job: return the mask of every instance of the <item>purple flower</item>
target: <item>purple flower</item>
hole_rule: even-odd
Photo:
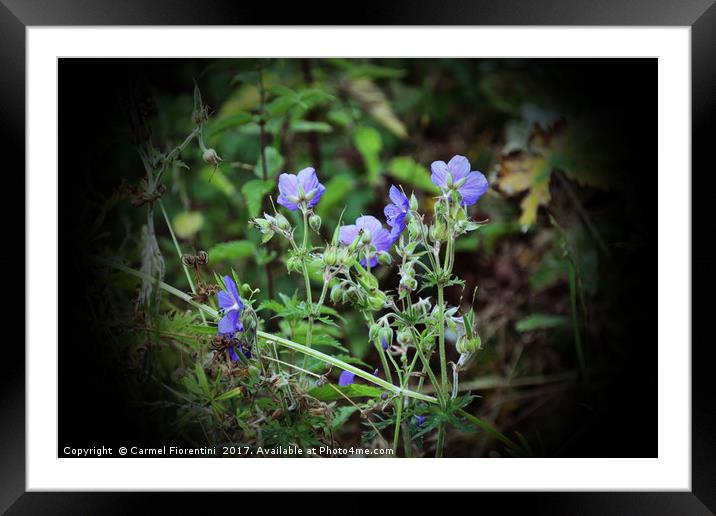
[[[279,190],[280,194],[277,199],[277,202],[292,211],[299,209],[302,204],[307,204],[308,207],[313,208],[319,201],[325,191],[325,187],[319,182],[314,168],[309,167],[303,169],[296,174],[282,173],[279,177]]]
[[[355,374],[351,372],[344,370],[340,373],[338,384],[340,386],[346,386],[350,385],[354,382],[355,376]]]
[[[224,314],[218,325],[218,333],[232,336],[239,331],[243,331],[243,326],[240,319],[244,307],[239,295],[236,284],[232,278],[228,276],[224,276],[224,281],[226,288],[218,293],[218,303],[222,314]]]
[[[382,338],[382,346],[383,350],[387,350],[388,348],[388,343],[386,339],[384,338]]]
[[[392,203],[388,204],[384,209],[384,213],[388,224],[391,228],[391,237],[395,242],[406,226],[405,218],[409,210],[409,201],[405,194],[399,189],[396,186],[392,185],[389,191],[389,196]]]
[[[376,254],[383,251],[388,252],[393,242],[390,232],[384,228],[379,220],[371,216],[363,216],[357,218],[354,225],[349,225],[341,226],[339,234],[340,242],[345,245],[350,245],[360,235],[369,234],[369,244],[375,247],[376,253],[370,257],[370,268],[375,267],[378,262]],[[366,258],[363,258],[360,263],[364,266],[366,265]]]
[[[425,416],[420,415],[416,415],[415,417],[414,415],[415,422],[418,427],[422,427],[425,422],[426,418]]]
[[[373,376],[379,377],[379,370],[377,367],[373,372]]]
[[[238,352],[242,353],[248,360],[252,357],[250,348],[246,347],[242,344],[237,341],[234,345],[231,345],[228,349],[229,356],[231,361],[235,362],[239,360]]]
[[[431,177],[432,182],[441,188],[446,195],[452,191],[456,191],[460,193],[463,205],[469,206],[475,203],[487,190],[489,185],[484,175],[478,171],[470,171],[471,166],[467,158],[456,154],[447,164],[442,161],[434,161],[431,165],[432,172]]]

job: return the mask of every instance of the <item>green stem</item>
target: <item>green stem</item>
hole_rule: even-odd
[[[304,227],[302,255],[302,270],[304,278],[306,293],[306,299],[308,304],[309,310],[308,324],[305,343],[308,348],[311,348],[313,327],[313,308],[311,286],[307,263],[308,247],[308,234],[309,230],[307,210],[303,209],[303,219]],[[304,370],[307,366],[307,355],[304,355],[303,366]],[[302,373],[301,379],[302,383],[305,377]]]
[[[163,206],[163,203],[159,199],[159,205],[166,222],[169,231],[176,250],[181,264],[184,271],[190,287],[192,293],[196,293],[195,287],[191,278],[191,276],[187,267],[184,263],[182,259],[182,252],[180,248],[179,244],[176,238],[168,215]],[[206,320],[203,311],[200,310],[200,314],[202,318],[202,321],[206,324]]]
[[[397,457],[398,444],[399,440],[401,423],[402,414],[403,398],[396,398],[394,404],[396,411],[396,418],[394,435],[393,444],[393,457]]]
[[[398,387],[386,381],[341,360],[285,338],[261,331],[256,331],[257,337],[283,346],[287,348],[313,357],[323,362],[353,373],[367,381],[381,387],[398,396],[405,396],[421,400],[430,403],[435,403],[439,401],[434,397]],[[206,312],[210,316],[218,318],[218,312],[209,306],[196,302],[187,294],[159,280],[158,286],[171,294],[176,296],[195,307]],[[150,276],[112,260],[100,259],[105,264],[142,279],[151,278]]]

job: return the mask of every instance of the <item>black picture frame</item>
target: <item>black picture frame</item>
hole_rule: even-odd
[[[433,1],[408,2],[404,0],[380,3],[354,10],[349,17],[316,18],[315,12],[335,13],[335,6],[288,4],[280,9],[268,4],[225,1],[154,0],[150,2],[101,0],[0,0],[0,114],[0,141],[9,164],[6,180],[14,179],[17,198],[24,191],[25,149],[25,30],[29,26],[54,25],[271,25],[294,24],[298,19],[307,24],[394,25],[464,25],[691,26],[692,118],[692,171],[692,207],[692,235],[709,234],[712,227],[706,201],[713,191],[705,181],[713,177],[712,140],[716,127],[716,7],[713,0],[544,0],[527,2],[520,0],[482,1],[461,0],[449,3]],[[707,302],[695,303],[700,294],[703,302],[716,287],[716,274],[704,244],[692,239],[692,275],[699,279],[692,291],[692,329],[701,330],[692,334],[692,492],[544,493],[480,495],[482,500],[499,496],[500,510],[529,502],[531,513],[574,514],[642,513],[647,514],[714,514],[716,507],[716,410],[711,400],[709,340],[695,337],[709,334],[705,319],[709,306]],[[161,497],[161,503],[180,503],[187,510],[186,498],[174,494],[90,493],[25,493],[25,353],[16,336],[4,346],[0,393],[0,510],[13,514],[112,514],[142,512],[147,497]],[[24,264],[15,248],[11,260]],[[698,178],[698,188],[693,188],[693,179]]]

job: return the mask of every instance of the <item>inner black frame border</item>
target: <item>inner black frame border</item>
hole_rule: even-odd
[[[290,4],[280,7],[227,0],[155,0],[151,2],[99,0],[0,0],[0,141],[8,167],[3,179],[17,181],[10,187],[18,199],[25,196],[25,69],[26,49],[25,30],[28,26],[99,25],[267,25],[293,25],[299,20],[311,25],[390,25],[426,25],[691,26],[692,170],[699,170],[698,188],[693,188],[695,173],[691,173],[692,194],[692,252],[691,275],[700,279],[692,291],[692,492],[550,493],[480,494],[481,500],[497,501],[502,509],[528,503],[533,514],[567,514],[644,513],[651,514],[715,514],[716,503],[716,408],[710,397],[713,388],[710,355],[712,345],[707,337],[709,328],[704,321],[709,312],[708,296],[716,288],[716,270],[704,252],[706,243],[695,244],[693,235],[712,232],[711,213],[707,209],[713,181],[712,134],[716,134],[716,5],[713,0],[501,0],[456,0],[449,4],[432,0],[398,0],[370,5],[347,16],[317,18],[317,12],[335,13],[335,4]],[[5,336],[0,389],[0,510],[13,514],[51,513],[56,514],[123,514],[143,510],[147,497],[158,497],[163,504],[180,502],[185,510],[190,509],[185,496],[174,493],[27,493],[25,487],[25,351],[16,335]],[[4,251],[13,255],[3,262],[25,263],[26,237],[23,227],[21,257],[17,256],[19,245]],[[210,495],[214,504],[217,493],[205,493],[203,499]],[[674,180],[687,180],[676,172]],[[236,495],[222,493],[221,500]]]

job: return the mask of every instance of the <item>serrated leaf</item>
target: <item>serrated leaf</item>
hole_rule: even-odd
[[[255,245],[253,242],[246,240],[234,240],[236,241],[223,242],[209,249],[209,259],[213,262],[235,260],[253,255],[256,249]]]
[[[332,422],[332,427],[334,431],[339,430],[348,420],[352,414],[358,410],[358,407],[351,405],[343,406],[336,408],[334,416]]]

